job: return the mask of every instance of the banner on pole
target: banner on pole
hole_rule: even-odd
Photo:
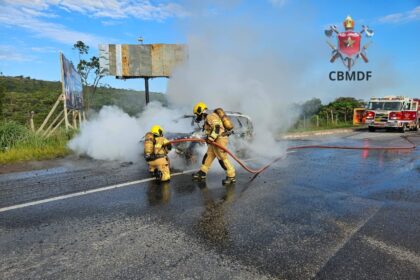
[[[63,92],[65,99],[67,109],[72,109],[79,110],[83,109],[83,90],[82,81],[80,75],[76,70],[72,62],[66,58],[61,52],[60,55],[60,60],[61,62],[62,76]]]

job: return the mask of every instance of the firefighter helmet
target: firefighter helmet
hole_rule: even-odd
[[[196,115],[201,115],[206,109],[207,111],[207,105],[205,103],[201,102],[200,102],[196,104],[193,109],[193,113]]]
[[[154,135],[158,137],[162,136],[163,134],[163,129],[162,127],[158,125],[154,125],[151,129],[150,132]]]
[[[350,30],[348,29],[352,30],[354,27],[354,20],[349,16],[347,16],[343,23],[344,26],[346,30]]]

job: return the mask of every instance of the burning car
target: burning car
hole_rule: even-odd
[[[233,133],[230,137],[229,149],[240,157],[246,157],[246,150],[243,148],[245,143],[250,142],[253,137],[253,124],[251,118],[248,116],[238,112],[224,111],[234,125]],[[184,115],[176,121],[188,121],[191,126],[191,132],[187,133],[183,132],[166,132],[165,135],[168,139],[189,138],[204,138],[205,135],[201,126],[195,122],[195,115]],[[175,145],[175,152],[180,156],[185,159],[187,163],[193,163],[197,161],[198,151],[200,147],[204,147],[205,144],[186,142]]]

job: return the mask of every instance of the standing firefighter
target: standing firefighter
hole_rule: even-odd
[[[204,126],[203,128],[206,134],[208,143],[208,148],[207,152],[203,158],[201,167],[199,171],[193,174],[193,179],[200,180],[204,180],[211,165],[214,159],[217,158],[221,166],[226,172],[226,178],[222,182],[225,186],[236,182],[234,166],[232,164],[229,160],[225,151],[212,145],[211,142],[214,142],[226,148],[228,144],[228,138],[233,128],[233,126],[229,119],[224,113],[223,109],[219,108],[210,113],[208,110],[206,104],[200,102],[195,105],[193,111],[196,117],[196,122],[204,121]]]
[[[145,135],[144,148],[144,156],[149,166],[149,171],[155,176],[157,180],[164,182],[170,180],[170,174],[169,161],[167,155],[172,147],[168,140],[163,137],[163,129],[158,125],[154,125],[149,132]]]

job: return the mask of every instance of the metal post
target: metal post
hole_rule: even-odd
[[[143,78],[145,79],[145,91],[146,105],[150,102],[149,95],[149,80],[148,82],[149,78],[147,77]]]

